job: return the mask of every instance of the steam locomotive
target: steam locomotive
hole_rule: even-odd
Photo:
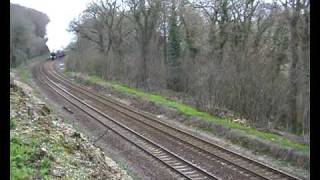
[[[63,50],[61,51],[59,50],[55,52],[51,52],[50,55],[49,59],[54,60],[62,58],[66,55],[64,51]]]

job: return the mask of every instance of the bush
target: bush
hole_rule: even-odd
[[[38,176],[45,180],[51,166],[51,162],[47,156],[39,156],[40,142],[36,140],[32,140],[31,142],[27,142],[24,140],[17,138],[12,138],[10,144],[10,175],[11,179],[31,179]],[[41,173],[36,173],[39,172]]]
[[[16,126],[16,120],[14,118],[10,118],[10,129],[14,129]]]
[[[32,158],[35,154],[35,150],[31,147],[27,145],[24,144],[20,139],[14,138],[12,138],[10,144],[10,175],[11,179],[28,179],[32,177],[33,171],[33,170],[30,165]]]

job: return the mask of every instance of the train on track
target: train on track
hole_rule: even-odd
[[[54,51],[50,53],[50,57],[49,55],[48,59],[53,60],[59,59],[63,58],[66,54],[64,50],[59,50],[55,52]]]

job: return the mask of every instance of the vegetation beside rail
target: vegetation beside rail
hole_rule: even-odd
[[[217,0],[181,1],[173,0],[168,1],[154,0],[150,1],[132,0],[121,2],[114,0],[91,2],[78,18],[71,22],[69,28],[78,38],[68,46],[69,51],[66,63],[67,69],[101,77],[108,80],[115,80],[135,88],[146,90],[170,90],[174,93],[182,93],[191,96],[198,109],[212,114],[223,113],[225,109],[232,111],[247,119],[251,126],[272,130],[276,129],[282,132],[294,134],[309,142],[310,132],[310,12],[310,5],[309,0],[276,0],[271,3],[259,0],[252,0],[248,1],[238,0],[221,2]]]
[[[16,67],[22,64],[27,63],[33,58],[38,56],[45,55],[49,55],[49,50],[46,44],[48,39],[46,36],[46,27],[49,22],[49,17],[45,13],[29,8],[15,4],[10,3],[10,67]]]
[[[167,107],[173,108],[177,110],[182,115],[198,117],[206,121],[217,124],[221,125],[227,128],[240,130],[247,134],[253,135],[262,139],[270,141],[277,144],[295,149],[302,152],[309,152],[309,146],[307,145],[297,143],[290,140],[281,136],[271,133],[259,131],[255,129],[245,125],[237,123],[227,118],[219,118],[209,114],[205,112],[200,111],[190,106],[162,96],[154,94],[141,91],[116,82],[106,81],[99,77],[92,75],[90,76],[85,76],[87,81],[98,84],[105,87],[112,87],[112,89],[118,92],[124,93],[131,96],[138,97],[151,102]],[[72,73],[68,72],[67,75],[72,75]]]
[[[14,137],[10,139],[10,160],[11,164],[10,171],[10,175],[12,179],[26,179],[39,176],[42,179],[48,179],[48,173],[51,166],[51,160],[46,156],[41,156],[40,145],[45,139],[25,139],[21,137]]]
[[[13,68],[11,68],[11,71],[15,72],[18,77],[22,82],[27,83],[31,76],[30,71],[28,68],[29,64],[30,64],[37,61],[44,61],[46,59],[47,55],[41,55],[43,56],[38,56],[31,59],[26,62],[22,63],[19,65]]]

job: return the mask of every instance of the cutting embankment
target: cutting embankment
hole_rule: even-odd
[[[36,96],[34,90],[28,85],[14,78],[14,74],[10,74],[10,165],[10,175],[12,179],[80,179],[131,179],[131,177],[123,170],[98,147],[95,146],[86,136],[79,132],[69,124],[64,121],[66,120],[56,114],[41,100]]]

